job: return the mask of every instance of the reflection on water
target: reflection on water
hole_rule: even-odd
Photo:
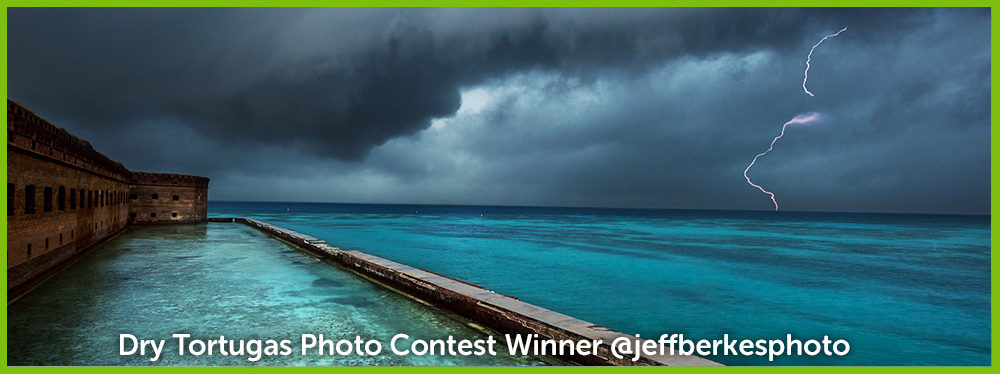
[[[187,366],[242,365],[280,366],[293,365],[477,365],[541,365],[538,358],[508,356],[502,348],[497,357],[397,356],[389,351],[388,341],[398,332],[422,339],[486,339],[485,335],[439,312],[351,275],[302,253],[243,224],[211,223],[198,225],[136,226],[8,306],[8,360],[10,365],[182,365]],[[293,351],[289,356],[271,356],[251,363],[246,356],[202,355],[178,355],[177,341],[171,334],[189,334],[196,339],[291,340]],[[361,338],[381,341],[385,350],[379,356],[300,355],[300,334],[322,335],[333,340]],[[131,334],[140,339],[166,340],[163,353],[156,362],[150,362],[151,355],[119,356],[119,334]]]

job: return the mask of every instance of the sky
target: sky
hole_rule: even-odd
[[[782,210],[989,214],[990,199],[991,14],[989,9],[774,8],[510,9],[114,9],[9,8],[8,13],[8,98],[93,144],[96,149],[132,170],[193,174],[209,177],[211,200],[322,201],[334,202],[774,210],[770,197],[746,182],[743,171],[781,132],[783,124],[804,113],[821,113],[821,121],[791,124],[771,152],[757,160],[747,176],[775,195]],[[823,42],[811,55],[807,95],[802,87],[808,52],[820,39],[845,27],[849,29]]]

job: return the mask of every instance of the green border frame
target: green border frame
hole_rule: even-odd
[[[810,2],[787,0],[753,1],[747,0],[711,0],[707,1],[685,0],[668,1],[646,0],[507,0],[495,1],[473,0],[291,0],[284,2],[261,0],[217,0],[207,1],[185,0],[154,0],[143,2],[131,0],[91,0],[77,1],[55,0],[8,0],[5,8],[18,7],[330,7],[334,6],[345,7],[547,7],[787,7],[791,6],[822,7],[992,7],[993,1],[976,0],[940,1],[914,0],[888,0],[866,1],[829,0]],[[957,370],[962,373],[985,373],[992,369],[993,359],[996,355],[996,305],[991,303],[991,366],[983,367],[796,367],[657,368],[591,367],[554,367],[542,368],[520,367],[495,367],[470,369],[465,367],[354,367],[350,368],[306,367],[253,368],[249,367],[200,367],[196,368],[164,367],[7,367],[7,327],[2,327],[4,336],[0,343],[0,363],[12,373],[45,373],[125,371],[152,372],[177,371],[209,373],[244,371],[268,372],[291,370],[298,372],[328,370],[348,371],[352,374],[389,373],[454,373],[469,370],[486,373],[524,372],[529,371],[551,373],[605,373],[615,371],[664,373],[668,370],[694,371],[723,370],[757,373],[783,372],[788,373],[804,370],[821,373],[841,372],[845,370],[865,372],[932,373]],[[995,172],[998,156],[992,152],[998,138],[995,128],[996,76],[991,74],[991,199],[990,216],[997,212],[995,185],[1000,179]],[[5,97],[7,93],[7,11],[2,16],[4,27],[3,47],[5,74],[3,78]],[[991,29],[991,72],[995,72],[997,39],[996,24]],[[992,259],[991,255],[991,296],[998,283],[992,275]],[[3,231],[6,239],[6,220],[2,218]],[[991,232],[997,228],[997,223],[991,220]],[[5,166],[7,162],[5,152],[0,158]],[[4,305],[2,313],[6,321],[7,309]],[[991,247],[998,239],[991,236]],[[6,240],[0,246],[6,251]],[[6,210],[6,199],[2,204]]]

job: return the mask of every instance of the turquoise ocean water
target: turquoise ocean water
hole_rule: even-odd
[[[361,251],[456,278],[566,314],[627,333],[650,337],[680,333],[691,339],[720,339],[726,333],[733,339],[785,339],[788,333],[799,339],[844,339],[851,344],[847,356],[779,357],[773,363],[762,357],[710,356],[720,363],[735,365],[989,365],[991,361],[990,216],[883,215],[870,214],[596,209],[338,204],[212,202],[209,215],[254,217],[326,240],[333,246]]]

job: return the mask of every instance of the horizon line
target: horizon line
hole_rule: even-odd
[[[921,212],[879,211],[823,210],[789,210],[775,211],[767,209],[744,209],[653,207],[598,206],[543,205],[506,205],[500,204],[422,203],[359,202],[329,201],[303,201],[281,200],[215,200],[209,199],[207,203],[267,203],[348,205],[418,206],[439,207],[474,207],[497,208],[548,208],[571,209],[618,210],[637,210],[660,211],[666,210],[685,211],[719,211],[780,214],[787,213],[791,214],[806,213],[894,215],[925,215],[948,216],[972,216],[991,217],[991,212],[983,213],[959,212]]]

